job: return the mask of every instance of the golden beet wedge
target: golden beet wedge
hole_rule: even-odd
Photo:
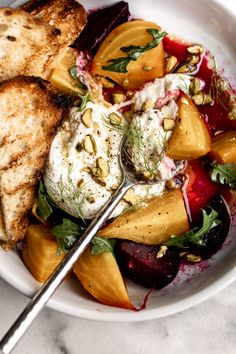
[[[236,163],[236,131],[228,131],[213,138],[211,153],[212,156],[218,163],[223,164],[232,163]]]
[[[167,241],[171,235],[181,235],[189,230],[189,226],[188,219],[181,191],[178,189],[164,193],[162,196],[153,198],[146,206],[123,214],[116,219],[112,223],[107,225],[106,227],[99,231],[99,236],[109,238],[116,238],[130,240],[143,244],[154,245],[158,245]]]
[[[56,68],[54,69],[53,70],[49,78],[49,80],[54,87],[55,88],[59,91],[63,93],[72,94],[79,94],[83,91],[78,87],[78,80],[74,79],[70,74],[69,70],[76,65],[76,53],[74,49],[70,48],[68,48],[64,53],[57,64]]]
[[[181,94],[181,95],[177,102],[178,108],[178,115],[177,115],[175,128],[167,145],[166,154],[171,158],[178,160],[189,160],[193,159],[198,158],[205,155],[211,151],[211,138],[209,132],[203,119],[200,113],[190,98],[185,94]]]
[[[55,269],[61,260],[63,259],[64,255],[58,256],[57,253],[57,243],[54,237],[46,227],[42,225],[30,225],[27,230],[25,238],[26,242],[25,248],[23,251],[23,259],[25,264],[32,274],[36,280],[42,283],[45,282]]]
[[[122,73],[104,70],[103,67],[110,64],[109,60],[118,58],[127,57],[127,54],[123,52],[120,48],[132,45],[137,46],[143,46],[150,42],[153,38],[151,34],[147,32],[147,29],[153,29],[160,30],[159,26],[152,22],[138,20],[123,23],[113,30],[105,39],[99,48],[93,60],[91,68],[92,74],[108,77],[126,89],[133,90],[140,88],[145,83],[159,77],[163,77],[165,72],[165,56],[162,42],[157,46],[145,52],[135,61],[130,61],[127,67],[128,73]]]
[[[94,256],[91,253],[91,246],[84,251],[84,252],[77,261],[73,269],[76,275],[85,289],[87,291],[100,302],[107,305],[129,309],[134,309],[134,307],[131,303],[121,274],[117,264],[115,258],[111,252],[104,252]]]

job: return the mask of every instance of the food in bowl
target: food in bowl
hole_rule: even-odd
[[[114,212],[112,217],[95,238],[90,246],[75,264],[74,271],[84,288],[97,299],[105,304],[133,309],[122,276],[126,276],[135,282],[147,287],[160,289],[169,284],[176,276],[181,262],[194,263],[210,258],[222,245],[228,233],[231,220],[229,207],[233,199],[230,187],[235,189],[235,96],[229,84],[219,75],[213,55],[198,44],[184,42],[169,35],[156,24],[143,20],[128,20],[127,3],[121,2],[111,8],[106,8],[90,14],[87,25],[75,43],[78,52],[69,49],[49,78],[52,84],[58,89],[71,94],[68,98],[73,104],[68,117],[60,126],[52,143],[42,179],[39,185],[36,202],[33,209],[34,220],[26,232],[23,256],[25,263],[37,280],[44,282],[52,271],[99,210],[118,187],[122,176],[117,157],[120,141],[124,135],[128,140],[127,157],[144,180],[158,182],[152,186],[136,186],[128,193]],[[107,36],[91,44],[93,23],[107,11],[110,15],[108,20],[115,26],[103,31]],[[117,16],[118,5],[123,17]]]

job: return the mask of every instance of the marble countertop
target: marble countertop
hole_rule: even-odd
[[[85,320],[73,317],[45,308],[41,313],[13,352],[15,354],[112,354],[151,354],[155,353],[166,354],[187,354],[191,351],[191,354],[231,354],[235,353],[236,341],[236,282],[202,304],[186,311],[163,319],[137,323],[108,323]],[[0,279],[0,338],[20,313],[27,303],[28,299],[10,286],[4,281]],[[223,3],[236,13],[236,5],[235,0],[217,0]],[[1,0],[0,5],[4,7],[4,0]]]
[[[162,319],[136,323],[113,323],[89,321],[73,317],[45,308],[41,313],[13,352],[15,354],[117,354],[190,354],[235,354],[236,340],[236,283],[233,284],[209,300],[198,306],[181,313]],[[9,327],[26,304],[28,300],[1,279],[0,284],[0,336],[4,334],[5,329]]]

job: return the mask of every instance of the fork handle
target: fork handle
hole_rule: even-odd
[[[78,258],[89,244],[98,231],[106,221],[114,209],[130,187],[134,185],[131,181],[124,177],[122,184],[101,210],[91,223],[80,239],[75,244],[71,250],[66,255],[53,273],[42,287],[38,291],[2,339],[0,343],[0,353],[5,354],[9,354],[24,334],[33,321],[53,294],[62,281],[73,266]]]

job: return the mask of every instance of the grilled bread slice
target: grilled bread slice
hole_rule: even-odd
[[[60,30],[61,34],[59,38],[60,43],[64,43],[68,45],[73,43],[74,41],[79,35],[87,21],[87,14],[85,10],[81,4],[74,0],[31,0],[24,4],[21,8],[26,11],[31,13],[35,17],[43,20],[57,29]]]
[[[49,83],[40,78],[32,77],[17,77],[0,84],[0,105],[1,109],[0,132],[0,237],[7,247],[13,247],[17,241],[23,238],[28,224],[28,217],[33,205],[35,194],[35,188],[41,175],[42,170],[58,125],[62,118],[63,110],[59,105]]]
[[[52,71],[57,65],[61,58],[75,39],[80,33],[86,22],[87,16],[83,6],[71,0],[62,1],[63,4],[72,2],[76,4],[70,12],[70,7],[60,8],[61,1],[54,0],[47,3],[44,10],[41,6],[40,11],[34,15],[25,11],[22,9],[0,8],[0,82],[4,81],[19,75],[36,76],[44,79],[48,79]],[[58,28],[49,24],[55,23]],[[41,15],[45,13],[45,18]],[[35,2],[40,4],[40,1]]]
[[[46,79],[50,73],[55,59],[58,55],[61,49],[58,40],[58,31],[54,28],[46,24],[41,20],[35,18],[30,14],[22,10],[7,8],[0,8],[0,82],[4,81],[16,76],[20,75],[39,76]]]

